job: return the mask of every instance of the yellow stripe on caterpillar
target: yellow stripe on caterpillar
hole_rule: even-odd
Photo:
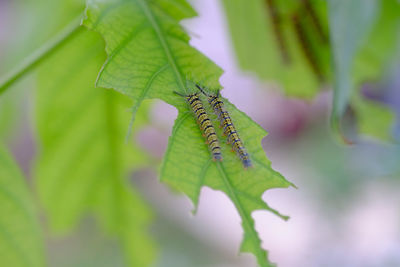
[[[208,98],[209,103],[213,109],[215,114],[219,117],[220,123],[223,128],[224,133],[227,137],[227,143],[232,143],[232,149],[236,152],[242,163],[245,168],[252,167],[252,163],[248,154],[230,117],[228,112],[224,108],[222,99],[218,95],[212,95],[208,94],[198,85],[195,86]]]
[[[203,135],[206,137],[206,142],[212,155],[214,161],[218,160],[222,162],[222,153],[220,145],[213,125],[207,113],[201,100],[197,94],[191,94],[186,96],[176,92],[175,93],[181,96],[185,97],[195,116]]]

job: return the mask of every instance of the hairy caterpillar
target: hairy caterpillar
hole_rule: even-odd
[[[203,94],[207,96],[208,100],[214,111],[217,115],[223,128],[224,133],[227,137],[228,143],[232,143],[232,148],[237,154],[242,162],[243,166],[247,168],[252,166],[252,161],[251,163],[250,157],[245,148],[230,117],[228,112],[223,108],[223,102],[219,96],[219,94],[215,95],[210,95],[205,92],[200,86],[196,84],[196,86]]]
[[[181,96],[185,97],[197,119],[200,128],[206,138],[206,142],[208,145],[213,157],[213,160],[216,161],[217,160],[222,161],[222,157],[221,148],[216,134],[215,129],[204,107],[203,103],[196,92],[196,94],[190,94],[186,96],[176,92],[175,93]]]

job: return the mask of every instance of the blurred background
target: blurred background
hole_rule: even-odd
[[[388,143],[365,137],[359,138],[355,145],[347,146],[340,144],[330,131],[329,124],[332,96],[331,90],[324,91],[311,100],[304,101],[286,97],[275,84],[261,81],[253,74],[241,70],[238,65],[231,41],[222,3],[214,0],[190,1],[200,16],[186,21],[182,23],[192,37],[191,44],[226,70],[220,81],[224,88],[222,94],[270,133],[262,142],[273,168],[297,185],[299,189],[276,189],[266,192],[263,198],[270,206],[291,217],[287,223],[271,213],[256,211],[253,215],[264,248],[269,251],[270,260],[282,267],[315,266],[344,266],[383,267],[400,266],[400,149],[396,142]],[[239,215],[231,202],[223,193],[203,187],[197,214],[192,216],[193,205],[188,198],[170,190],[167,186],[158,181],[158,167],[142,169],[132,174],[132,181],[157,214],[150,232],[161,248],[155,266],[165,267],[230,266],[242,267],[257,266],[252,255],[238,253],[242,235]],[[92,218],[86,218],[75,231],[67,235],[58,235],[49,230],[43,213],[42,220],[46,235],[47,255],[49,266],[123,266],[123,258],[117,242],[100,231]],[[51,27],[51,21],[40,17],[40,1],[0,0],[0,74],[9,70],[43,43],[48,36],[37,29]],[[11,149],[27,176],[31,177],[31,169],[36,151],[35,130],[32,122],[33,96],[35,88],[34,74],[20,82],[0,97],[0,123],[8,127],[1,127],[1,136]],[[162,159],[177,111],[172,107],[160,101],[154,101],[151,113],[151,123],[135,136],[139,144],[158,160]],[[379,91],[378,95],[371,94],[400,112],[400,77],[398,69],[378,84],[366,86],[365,91]],[[393,129],[393,137],[399,142],[400,130],[398,121]]]

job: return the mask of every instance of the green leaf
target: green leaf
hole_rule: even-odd
[[[260,79],[276,81],[278,84],[287,95],[309,99],[313,97],[319,92],[320,84],[306,57],[296,34],[293,22],[293,15],[298,14],[303,1],[295,1],[291,0],[285,1],[269,1],[274,3],[275,13],[279,13],[280,23],[280,32],[284,41],[289,60],[286,63],[282,58],[280,47],[274,28],[273,19],[269,10],[268,1],[262,0],[255,0],[251,1],[243,0],[224,0],[223,2],[231,36],[240,67],[245,70],[255,72]],[[302,16],[303,28],[307,35],[310,42],[309,47],[318,58],[318,63],[323,73],[329,78],[330,73],[330,58],[328,45],[321,43],[310,20],[309,16]],[[326,16],[326,5],[325,1],[311,1],[323,28],[327,33]]]
[[[171,92],[176,91],[186,94],[186,76],[193,80],[200,81],[205,85],[214,88],[219,88],[218,78],[223,73],[216,65],[188,44],[189,38],[178,23],[182,19],[191,17],[196,14],[184,0],[175,0],[171,1],[161,0],[154,1],[138,0],[134,1],[114,0],[105,1],[95,0],[89,0],[86,12],[86,18],[83,23],[91,29],[101,33],[106,42],[107,60],[100,72],[97,82],[97,87],[112,88],[133,98],[137,107],[144,99],[153,98],[159,98],[175,106],[182,106],[182,102]]]
[[[334,82],[334,96],[332,116],[334,127],[338,127],[339,121],[346,109],[348,102],[351,101],[358,117],[361,132],[380,138],[389,139],[389,132],[393,115],[389,108],[383,108],[381,104],[370,102],[361,103],[362,99],[356,96],[360,93],[353,89],[360,87],[363,82],[370,81],[376,81],[386,73],[393,62],[400,57],[393,56],[398,44],[400,20],[400,5],[397,0],[378,1],[370,0],[366,1],[360,0],[330,0],[329,9],[334,71],[335,75]],[[373,110],[379,112],[373,115],[374,120],[367,120]]]
[[[352,72],[355,57],[358,50],[366,38],[376,18],[376,12],[378,8],[378,1],[372,0],[328,0],[329,12],[330,32],[332,47],[334,73],[334,96],[332,118],[336,124],[345,111],[349,99],[351,95],[351,91],[354,86],[354,82]]]
[[[355,58],[353,74],[356,85],[357,87],[363,82],[373,80],[378,80],[383,76],[388,73],[393,66],[400,59],[398,51],[400,32],[399,34],[400,20],[400,3],[396,0],[388,0],[386,1],[377,1],[379,5],[376,12],[376,22],[372,27],[363,45],[357,53]]]
[[[355,59],[354,74],[356,87],[360,87],[363,82],[374,81],[378,81],[383,77],[388,77],[395,67],[394,65],[400,60],[400,54],[398,51],[400,36],[399,32],[400,24],[400,5],[398,1],[394,0],[389,0],[385,1],[380,1],[379,17],[376,23],[373,27],[367,40]],[[351,103],[358,117],[358,124],[362,133],[388,141],[393,141],[392,130],[395,115],[393,110],[384,104],[369,100],[365,100],[365,103],[357,103],[357,91],[351,99]]]
[[[244,239],[240,251],[254,253],[260,266],[271,266],[267,261],[267,253],[261,247],[261,242],[254,227],[254,221],[250,214],[256,210],[268,210],[286,219],[287,218],[268,206],[261,197],[265,191],[272,188],[287,187],[291,185],[282,175],[274,171],[261,146],[261,140],[267,133],[243,113],[238,110],[225,99],[225,102],[240,135],[250,153],[254,168],[245,170],[236,155],[231,150],[230,144],[222,143],[223,163],[212,161],[207,147],[196,123],[193,114],[181,109],[175,123],[163,164],[161,174],[161,180],[166,182],[172,186],[188,195],[197,207],[201,186],[207,186],[213,189],[222,191],[232,200],[242,219],[242,224],[244,231]],[[222,131],[217,129],[220,140],[223,140]]]
[[[381,140],[393,141],[393,137],[391,131],[395,121],[395,116],[392,109],[387,106],[377,102],[366,99],[364,99],[359,96],[354,96],[352,99],[352,107],[354,110],[357,120],[359,131],[360,133],[378,138]]]
[[[255,168],[246,171],[237,157],[231,153],[229,145],[223,145],[224,159],[222,163],[212,163],[210,154],[199,129],[185,99],[173,93],[175,91],[185,94],[196,90],[186,84],[187,80],[198,82],[217,91],[220,87],[218,80],[222,72],[216,65],[188,44],[189,38],[178,23],[182,19],[194,16],[194,12],[184,0],[129,1],[117,0],[111,1],[89,0],[84,25],[102,34],[106,42],[107,60],[99,74],[97,86],[112,88],[132,97],[138,106],[145,98],[159,98],[176,107],[179,112],[164,161],[160,178],[185,193],[196,203],[200,189],[204,185],[223,191],[231,198],[242,218],[245,235],[241,250],[255,254],[261,266],[270,266],[266,253],[262,248],[251,214],[254,210],[265,209],[275,212],[260,198],[264,191],[271,188],[286,187],[290,185],[280,174],[272,170],[261,146],[261,139],[267,134],[249,118],[226,102],[234,120],[254,162]]]
[[[20,95],[20,92],[12,91],[14,92],[8,92],[1,97],[0,100],[0,136],[1,140],[7,139],[12,133],[13,128],[15,128],[16,123],[16,119],[14,118],[18,117],[19,113],[20,113],[18,108],[17,107],[17,100]]]
[[[4,148],[0,145],[0,239],[0,244],[1,266],[23,267],[30,266],[35,267],[44,266],[44,259],[43,242],[39,223],[36,214],[36,210],[33,204],[33,200],[31,196],[21,172],[16,164]]]
[[[154,247],[146,231],[151,218],[150,211],[126,178],[129,170],[142,166],[147,162],[147,155],[133,144],[126,144],[125,139],[130,117],[129,106],[130,100],[112,91],[94,87],[94,82],[98,71],[105,58],[103,41],[95,34],[82,29],[76,37],[49,58],[39,71],[39,78],[36,107],[40,152],[36,170],[36,179],[39,196],[48,215],[52,228],[61,232],[69,230],[88,212],[94,212],[107,230],[118,237],[126,253],[127,262],[132,266],[148,266],[154,259]],[[143,119],[136,122],[143,123]]]

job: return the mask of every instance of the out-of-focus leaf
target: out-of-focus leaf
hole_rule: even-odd
[[[297,36],[292,16],[296,15],[302,20],[302,28],[309,42],[308,46],[317,59],[320,71],[326,75],[325,79],[329,80],[329,66],[330,66],[328,45],[321,43],[310,20],[310,16],[304,11],[303,1],[281,1],[275,0],[271,1],[259,0],[250,1],[242,0],[224,0],[223,2],[234,48],[241,68],[254,72],[262,79],[276,81],[282,88],[287,95],[305,98],[311,98],[315,96],[321,85],[312,69]],[[323,30],[327,32],[326,13],[326,1],[306,0],[311,3],[319,17],[319,21],[322,26]],[[282,36],[288,58],[286,62],[282,59],[281,47],[274,29],[275,25],[271,13],[270,8],[274,9],[274,13],[279,17],[279,31]]]
[[[97,85],[113,89],[132,96],[138,106],[145,98],[159,98],[177,107],[179,112],[164,161],[160,178],[186,194],[197,204],[198,195],[203,184],[225,192],[232,200],[241,216],[245,235],[241,250],[255,254],[261,266],[270,266],[266,253],[262,248],[251,214],[254,210],[263,209],[271,210],[261,198],[263,192],[269,188],[286,187],[290,185],[280,174],[272,170],[261,146],[261,139],[267,134],[249,118],[226,102],[242,138],[250,153],[255,167],[249,170],[244,170],[240,161],[230,150],[229,145],[223,144],[224,161],[220,163],[213,163],[204,140],[192,114],[184,98],[172,93],[176,91],[185,94],[199,91],[187,86],[187,76],[194,82],[200,82],[204,85],[215,90],[220,88],[218,81],[222,71],[208,59],[188,44],[189,38],[179,24],[180,19],[192,17],[195,13],[184,0],[129,1],[117,0],[111,1],[89,0],[84,24],[91,29],[101,33],[106,42],[108,58],[99,75]]]
[[[86,212],[94,212],[107,230],[118,237],[125,251],[127,261],[130,266],[148,266],[154,258],[155,250],[146,230],[151,218],[150,211],[138,194],[126,180],[129,169],[142,166],[147,162],[146,154],[133,144],[125,144],[125,136],[130,118],[130,100],[109,90],[94,87],[96,76],[105,58],[103,42],[97,35],[82,28],[80,33],[61,50],[54,54],[39,70],[38,92],[36,105],[40,152],[36,170],[36,181],[40,198],[47,212],[52,228],[59,231],[70,230]],[[139,124],[144,120],[137,120]]]
[[[353,75],[357,86],[363,82],[372,80],[375,81],[386,75],[393,66],[393,64],[398,62],[400,54],[397,50],[400,48],[400,3],[396,0],[387,0],[385,1],[376,1],[378,4],[376,18],[376,22],[372,27],[367,38],[358,52],[355,59]]]
[[[378,138],[382,140],[393,140],[391,132],[393,126],[395,121],[395,116],[392,109],[387,106],[377,102],[366,99],[361,99],[360,95],[359,97],[354,96],[352,99],[352,107],[354,111],[357,118],[358,126],[360,133],[372,136]]]
[[[378,1],[372,0],[328,0],[329,12],[330,32],[332,48],[334,72],[334,96],[332,118],[336,125],[340,117],[344,114],[346,106],[350,97],[352,88],[354,87],[353,67],[356,54],[370,32],[376,18],[379,5]]]
[[[1,145],[0,147],[0,243],[0,262],[2,266],[25,267],[27,266],[38,267],[44,266],[44,257],[42,240],[40,227],[35,212],[35,208],[24,178],[16,164]]]
[[[324,82],[331,82],[330,49],[334,55],[333,60],[334,84],[335,88],[332,117],[333,126],[339,127],[338,121],[343,114],[349,101],[352,101],[353,88],[358,88],[364,82],[379,79],[390,65],[399,37],[399,3],[395,0],[380,1],[370,0],[328,0],[328,11],[326,1],[314,0],[295,1],[259,0],[251,1],[237,0],[233,1],[225,0],[223,2],[235,51],[240,65],[243,69],[255,72],[262,79],[276,81],[289,96],[311,98],[318,93],[320,85],[306,55],[304,47],[308,47],[309,53],[318,59],[317,64],[324,75]],[[312,16],[309,10],[310,5],[318,18],[323,34],[330,32],[331,43],[323,42],[320,38]],[[378,137],[388,136],[388,127],[377,129],[372,125],[361,127],[371,135]],[[296,30],[294,19],[294,14],[302,22],[303,36],[308,40],[306,46],[302,45]],[[282,55],[282,48],[277,33],[277,28],[283,40],[289,60],[284,61]],[[329,12],[330,30],[327,24],[327,11]],[[389,126],[388,120],[383,119],[386,123],[379,124]],[[357,114],[365,118],[360,109]],[[360,124],[366,122],[360,117]],[[353,105],[356,110],[361,105]]]
[[[9,32],[6,31],[6,36],[2,36],[0,59],[0,76],[1,78],[17,66],[26,60],[32,53],[40,48],[48,39],[54,35],[78,16],[83,13],[85,0],[68,0],[64,1],[42,0],[24,0],[22,1],[9,1],[5,6],[14,13],[7,21],[7,25],[2,25],[9,29]],[[20,120],[24,98],[28,95],[31,90],[31,79],[27,83],[17,84],[13,85],[13,89],[1,95],[0,100],[0,137],[4,138],[10,136],[14,127]]]
[[[379,10],[379,17],[368,38],[355,60],[354,74],[356,87],[360,87],[363,82],[373,81],[377,81],[383,77],[387,77],[394,67],[393,63],[400,62],[400,3],[395,0],[389,0],[385,1],[379,1],[381,6]],[[381,103],[366,100],[366,103],[352,103],[357,100],[357,96],[353,96],[351,102],[353,108],[358,115],[360,131],[365,134],[382,139],[382,140],[391,141],[393,137],[391,132],[395,116],[393,110]],[[377,113],[372,113],[374,111]]]
[[[379,79],[388,69],[395,53],[399,38],[400,6],[397,0],[378,1],[370,0],[329,0],[329,17],[331,33],[334,73],[334,96],[332,116],[333,125],[337,129],[340,118],[344,113],[349,100],[358,92],[354,92],[354,88],[360,87],[363,82]],[[353,97],[356,102],[353,106],[360,121],[360,130],[364,133],[380,138],[388,139],[392,118],[391,111],[379,104],[374,104],[370,101],[362,103],[363,99]],[[365,119],[371,116],[373,111],[379,112],[373,115],[374,119]]]
[[[6,68],[2,71],[8,71],[23,61],[36,50],[40,48],[44,43],[56,34],[73,20],[83,13],[85,5],[85,0],[65,0],[61,1],[45,0],[25,0],[21,1],[10,1],[10,5],[15,15],[10,21],[12,23],[11,28],[15,31],[2,41],[6,47],[6,53],[0,54],[0,58],[1,62],[6,61]]]
[[[3,140],[8,137],[9,137],[12,132],[13,129],[16,124],[16,118],[19,113],[17,100],[19,95],[18,92],[12,91],[14,92],[8,92],[1,96],[0,101],[0,138]]]

